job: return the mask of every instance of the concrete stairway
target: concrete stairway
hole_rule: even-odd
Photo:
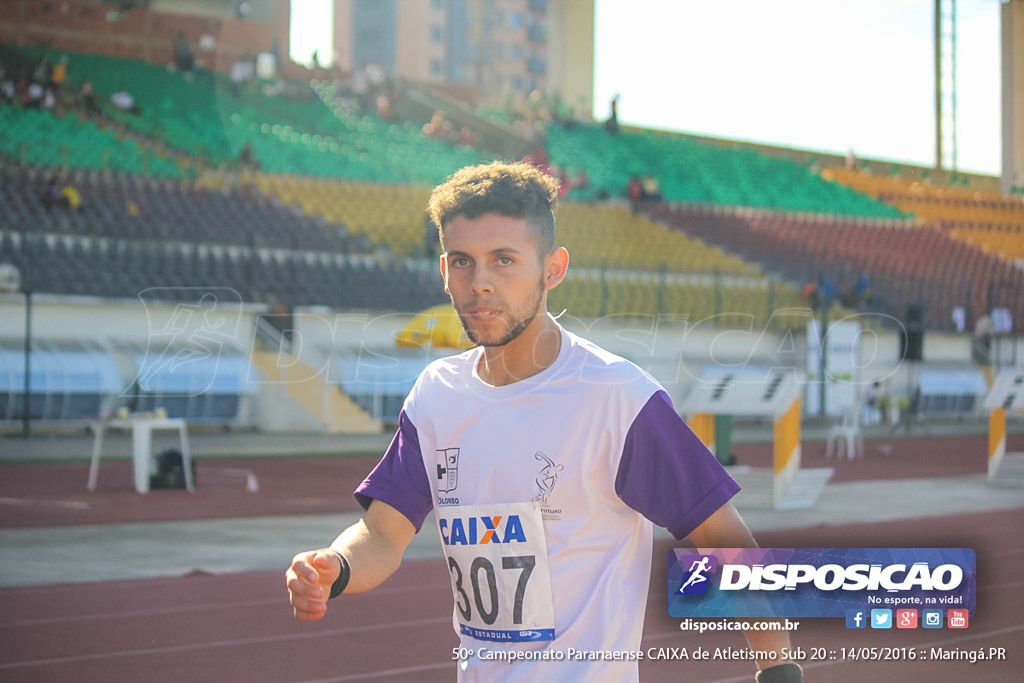
[[[994,486],[1017,488],[1024,488],[1024,453],[1006,453],[1003,457],[993,477],[989,478],[989,483]]]
[[[269,351],[257,351],[252,354],[253,365],[267,377],[267,381],[261,388],[261,403],[266,405],[260,412],[260,426],[268,431],[296,431],[315,430],[330,433],[378,433],[382,431],[381,423],[373,419],[350,398],[341,392],[337,387],[326,382],[323,375],[298,358]]]

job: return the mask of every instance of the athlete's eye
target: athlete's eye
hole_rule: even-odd
[[[506,265],[511,265],[514,263],[514,259],[509,256],[499,256],[497,261],[499,265],[508,266]]]
[[[449,264],[451,267],[462,268],[467,266],[469,262],[468,258],[460,256],[450,258]]]

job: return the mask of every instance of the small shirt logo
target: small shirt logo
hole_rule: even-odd
[[[437,479],[438,481],[437,489],[439,493],[449,493],[457,488],[458,480],[458,465],[460,452],[459,448],[438,449]]]
[[[539,451],[535,453],[535,459],[544,463],[544,465],[538,474],[535,480],[539,491],[538,495],[534,497],[534,501],[539,503],[545,507],[548,503],[548,499],[557,484],[558,478],[564,467],[556,463],[543,453]]]

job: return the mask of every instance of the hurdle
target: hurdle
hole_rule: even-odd
[[[748,370],[734,373],[716,371],[704,374],[680,405],[680,412],[698,437],[721,459],[730,454],[719,452],[716,424],[718,416],[771,418],[773,422],[773,464],[769,474],[746,467],[732,468],[732,472],[737,479],[745,479],[746,499],[750,507],[767,507],[775,509],[798,509],[812,507],[832,472],[831,467],[801,471],[801,409],[802,377],[792,370],[773,369],[762,372]]]
[[[988,445],[987,480],[989,484],[994,485],[1024,487],[1024,453],[1006,453],[1007,414],[1024,409],[1024,373],[1012,370],[1005,370],[996,376],[983,404],[988,413]]]

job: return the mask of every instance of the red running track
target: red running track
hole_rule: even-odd
[[[407,562],[389,582],[370,594],[337,600],[325,619],[313,624],[295,622],[289,611],[281,572],[257,572],[219,576],[199,574],[165,579],[0,590],[0,680],[7,682],[219,682],[318,683],[349,681],[453,682],[452,648],[458,643],[450,625],[451,597],[445,565],[436,559]],[[969,680],[973,683],[1002,683],[1018,680],[1024,664],[1024,584],[1020,569],[1024,554],[1017,540],[1024,515],[1018,510],[873,524],[760,533],[761,545],[780,547],[882,546],[975,547],[978,555],[978,609],[967,630],[852,631],[839,619],[803,619],[792,640],[805,651],[808,680],[859,683],[867,680],[930,683],[937,680]],[[656,549],[643,648],[744,648],[746,642],[736,633],[696,635],[679,631],[679,621],[665,615],[665,554],[671,543],[661,542]],[[751,681],[754,668],[750,661],[643,661],[640,675],[646,683],[674,681]],[[842,648],[906,648],[930,654],[933,646],[955,652],[1005,647],[1007,661],[853,661],[842,658]]]
[[[408,561],[390,581],[371,594],[337,600],[324,620],[309,625],[293,620],[283,584],[283,569],[289,558],[282,558],[282,570],[216,576],[198,573],[183,577],[41,587],[0,589],[0,680],[5,683],[224,682],[310,683],[331,681],[452,682],[455,676],[451,653],[458,641],[451,628],[451,596],[445,564],[437,560]],[[1020,510],[758,533],[762,547],[973,547],[978,555],[978,609],[967,630],[849,631],[840,619],[803,620],[792,641],[804,651],[808,681],[928,683],[938,680],[968,680],[972,683],[1019,681],[1024,667],[1024,553],[1019,542],[1024,516],[1024,494]],[[130,466],[125,462],[104,464],[97,493],[83,491],[88,466],[81,463],[0,464],[0,527],[38,527],[54,525],[342,511],[352,505],[349,491],[376,458],[337,457],[200,461],[200,488],[195,494],[173,491],[139,496],[130,489]],[[826,462],[817,444],[805,444],[804,466],[836,466],[839,481],[983,473],[985,439],[893,440],[887,455],[869,441],[867,458],[852,462]],[[665,556],[670,542],[657,544],[643,648],[745,648],[745,641],[736,633],[698,635],[682,632],[665,611]],[[725,682],[754,680],[752,661],[643,661],[640,676],[645,683],[682,680]],[[930,654],[933,647],[963,653],[982,648],[1005,648],[1007,661],[853,661],[842,656],[843,649],[864,647]],[[260,477],[260,495],[245,493],[242,482],[219,473],[222,467],[249,468]],[[741,445],[736,450],[742,461],[754,465],[771,447]]]
[[[379,460],[378,454],[366,456],[341,455],[335,456],[228,458],[197,457],[197,490],[193,493],[177,490],[154,491],[141,496],[132,489],[131,463],[126,460],[102,461],[97,491],[87,492],[88,462],[0,462],[0,528],[18,528],[302,514],[352,512],[360,509],[350,493]],[[982,474],[986,471],[987,436],[932,438],[900,438],[866,441],[866,456],[853,460],[825,459],[823,441],[803,443],[802,467],[808,468],[833,467],[832,483],[859,481]],[[732,445],[740,465],[772,467],[772,445],[764,443]],[[1024,451],[1024,434],[1008,435],[1008,451]],[[259,484],[259,494],[247,492],[245,472],[254,474]]]

